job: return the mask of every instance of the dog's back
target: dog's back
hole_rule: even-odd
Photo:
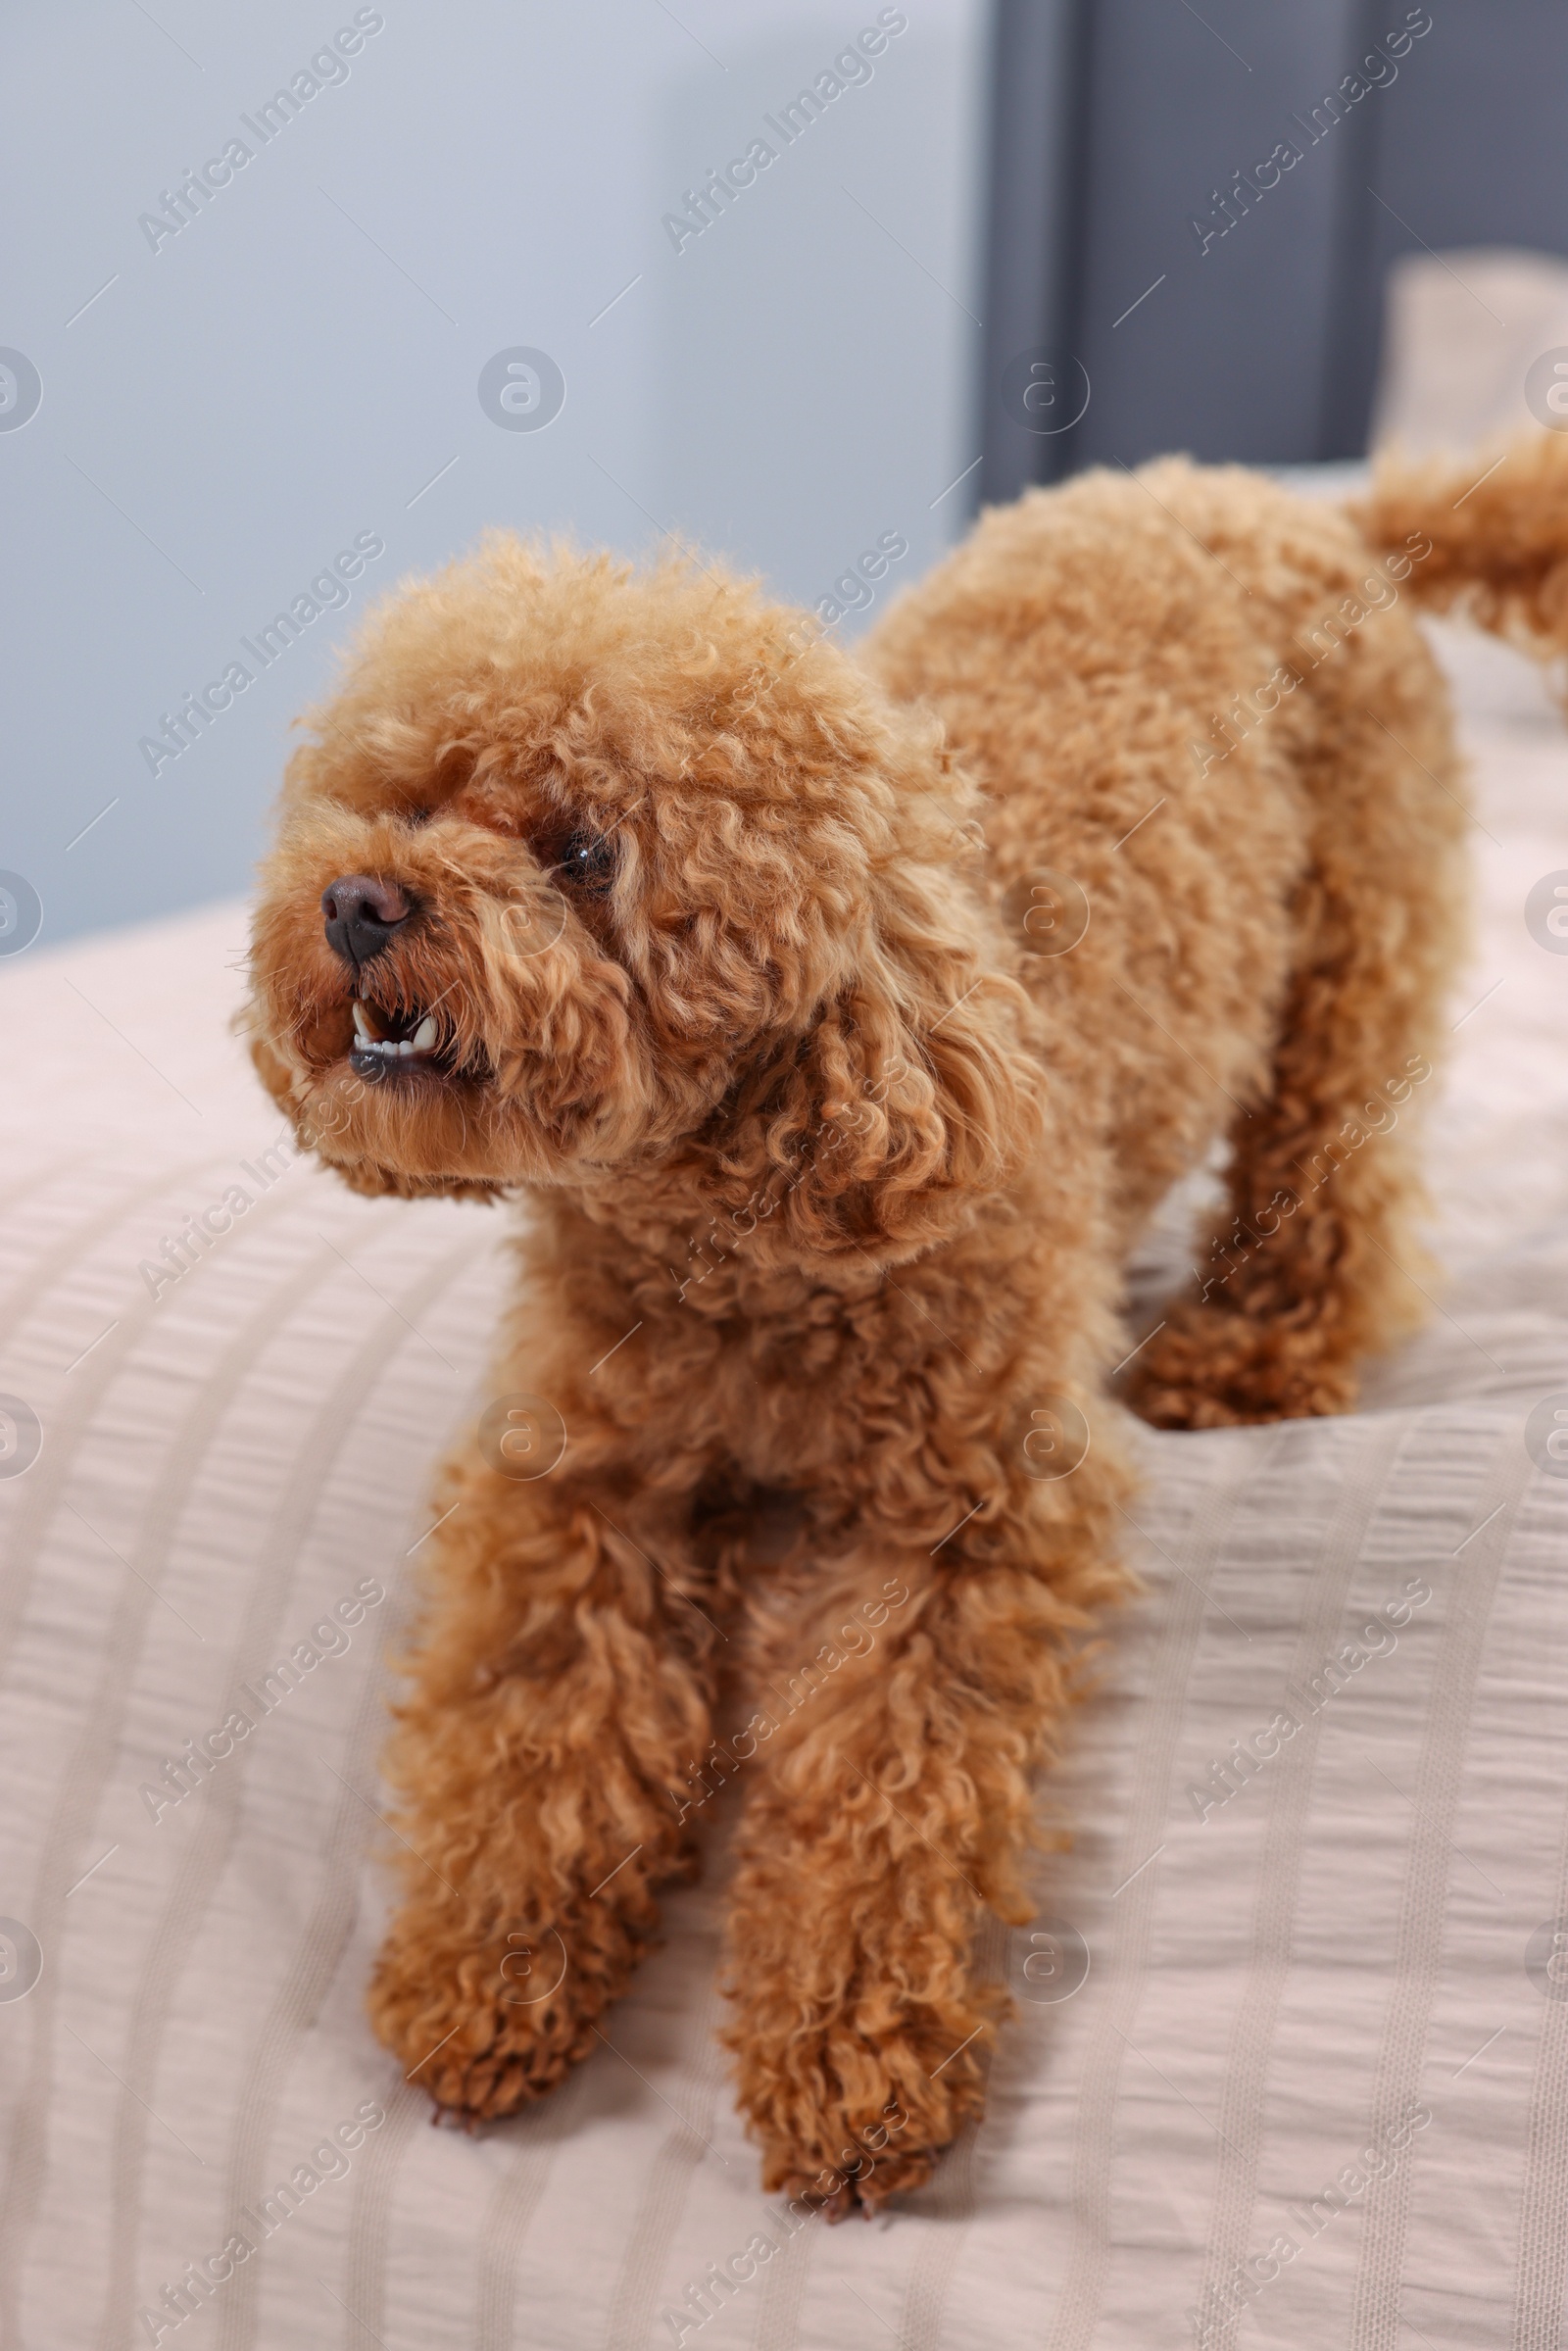
[[[1176,1316],[1142,1361],[1146,1408],[1177,1422],[1329,1408],[1348,1400],[1353,1358],[1392,1334],[1410,1307],[1402,1218],[1416,1188],[1400,1140],[1326,1187],[1305,1172],[1385,1091],[1437,1054],[1442,990],[1461,946],[1461,789],[1446,694],[1406,591],[1431,538],[1378,557],[1347,514],[1240,468],[1204,469],[1172,459],[1134,474],[1099,472],[986,514],[966,544],[888,612],[864,656],[895,696],[929,703],[986,794],[984,881],[1007,908],[1054,1063],[1103,1120],[1118,1165],[1126,1237],[1221,1128],[1235,1144],[1232,1203],[1248,1259],[1222,1276],[1226,1295]],[[1298,1313],[1305,1284],[1286,1260],[1301,1253],[1347,1266],[1344,1291],[1309,1339]]]

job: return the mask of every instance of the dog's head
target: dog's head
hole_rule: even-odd
[[[1034,1064],[1017,1041],[1020,1004],[979,897],[961,879],[963,812],[972,798],[930,722],[897,709],[804,618],[686,561],[650,570],[498,537],[373,613],[339,689],[292,759],[254,930],[250,1038],[259,1071],[305,1142],[362,1191],[488,1194],[530,1183],[576,1186],[619,1215],[689,1220],[693,1204],[771,1219],[769,1254],[907,1253],[928,1244],[1006,1178],[1027,1119]]]

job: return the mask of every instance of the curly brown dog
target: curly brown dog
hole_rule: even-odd
[[[1461,931],[1460,787],[1445,691],[1409,606],[1479,594],[1485,619],[1561,641],[1568,447],[1519,450],[1461,501],[1470,471],[1387,477],[1358,520],[1238,469],[1096,473],[990,514],[852,658],[749,585],[684,559],[651,570],[501,538],[378,612],[294,759],[254,933],[253,1052],[302,1138],[360,1191],[528,1198],[489,1414],[446,1470],[437,1554],[390,1757],[408,1886],[369,1995],[375,2030],[444,2109],[494,2118],[548,2090],[585,2054],[657,1925],[653,1889],[691,1866],[696,1808],[727,1777],[745,1792],[726,1969],[739,2096],[763,2152],[765,2182],[841,2209],[918,2184],[981,2097],[982,2056],[1005,2004],[970,1954],[981,1912],[1028,1921],[1032,1772],[1058,1744],[1086,1630],[1130,1585],[1117,1550],[1128,1479],[1113,1370],[1150,1420],[1186,1428],[1344,1410],[1361,1359],[1412,1320],[1415,1188],[1404,1104],[1436,1060]],[[1227,1137],[1229,1202],[1195,1288],[1141,1345],[1120,1317],[1127,1253],[1163,1193]]]

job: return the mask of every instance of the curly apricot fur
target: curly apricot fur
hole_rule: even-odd
[[[1439,1051],[1443,993],[1462,945],[1459,775],[1443,685],[1409,607],[1470,587],[1487,618],[1562,640],[1568,452],[1557,442],[1508,461],[1455,528],[1442,473],[1391,478],[1355,523],[1253,475],[1166,461],[1134,477],[1093,474],[990,514],[851,659],[747,583],[688,561],[650,569],[502,537],[381,608],[292,762],[255,931],[252,1031],[259,1071],[305,1140],[361,1190],[528,1199],[492,1393],[545,1398],[567,1432],[560,1462],[526,1481],[471,1438],[449,1464],[390,1757],[406,1895],[369,1994],[375,2029],[441,2106],[480,2118],[514,2111],[585,2055],[657,1927],[655,1887],[692,1868],[702,1808],[720,1781],[745,1790],[725,1965],[736,2079],[769,2184],[843,2210],[917,2184],[982,2096],[982,2058],[1006,2004],[972,1957],[981,1913],[1029,1919],[1032,1781],[1060,1741],[1085,1637],[1130,1585],[1116,1548],[1129,1477],[1108,1374],[1135,1343],[1118,1316],[1126,1252],[1168,1185],[1230,1138],[1225,1273],[1171,1306],[1128,1372],[1146,1415],[1186,1427],[1346,1409],[1359,1359],[1404,1328],[1416,1300],[1410,1114],[1345,1145],[1373,1095]],[[348,978],[321,935],[320,892],[346,870],[396,879],[418,909],[366,974],[377,1004],[440,1008],[444,1066],[392,1084],[357,1081],[348,1059]],[[1018,919],[1040,875],[1069,876],[1091,916],[1072,952],[1050,955]],[[1363,585],[1421,531],[1439,551],[1369,610]],[[611,844],[590,893],[556,868],[583,829]],[[1069,1475],[1035,1441],[1079,1411],[1092,1442]],[[790,1523],[770,1551],[750,1530],[783,1508]],[[1526,512],[1549,478],[1550,526]]]

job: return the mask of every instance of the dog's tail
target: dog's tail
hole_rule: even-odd
[[[1544,661],[1568,655],[1568,435],[1548,431],[1515,441],[1495,457],[1412,459],[1396,453],[1378,461],[1369,493],[1350,503],[1348,511],[1373,550],[1411,563],[1404,589],[1429,610],[1461,613]]]

